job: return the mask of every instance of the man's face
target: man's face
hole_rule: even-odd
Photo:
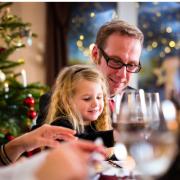
[[[113,34],[108,37],[105,47],[103,50],[110,58],[114,58],[119,61],[120,61],[125,64],[128,64],[139,65],[139,60],[141,52],[141,45],[140,40],[136,39],[132,37],[119,35],[120,34]],[[104,56],[100,56],[100,51],[97,47],[92,51],[96,50],[95,51],[97,50],[96,56],[93,55],[94,61],[98,59],[98,64],[96,63],[98,68],[102,71],[107,78],[109,84],[110,92],[111,96],[121,92],[128,84],[133,73],[127,72],[125,66],[119,69],[114,69],[108,66]]]

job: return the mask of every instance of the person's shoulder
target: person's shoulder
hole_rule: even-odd
[[[51,92],[48,92],[40,96],[40,99],[44,99],[49,100],[51,96]]]

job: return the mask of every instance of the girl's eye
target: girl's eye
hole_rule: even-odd
[[[104,97],[101,96],[98,96],[97,99],[100,100]]]
[[[83,98],[84,101],[89,101],[90,99],[90,97],[86,97],[88,98]]]

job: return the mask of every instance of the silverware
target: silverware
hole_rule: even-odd
[[[111,160],[107,160],[109,163],[110,164],[114,167],[118,168],[122,168],[123,167]]]

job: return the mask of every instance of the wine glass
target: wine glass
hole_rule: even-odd
[[[130,91],[124,93],[122,98],[121,105],[114,114],[116,123],[116,136],[118,131],[118,137],[116,137],[117,145],[115,147],[115,153],[116,157],[121,160],[130,157],[134,159],[136,165],[136,169],[145,177],[151,178],[159,176],[166,172],[172,161],[176,152],[176,137],[172,131],[166,126],[166,122],[164,118],[163,114],[161,110],[161,106],[158,93],[146,93],[142,90],[137,91]],[[121,147],[120,149],[116,148],[116,147]]]

